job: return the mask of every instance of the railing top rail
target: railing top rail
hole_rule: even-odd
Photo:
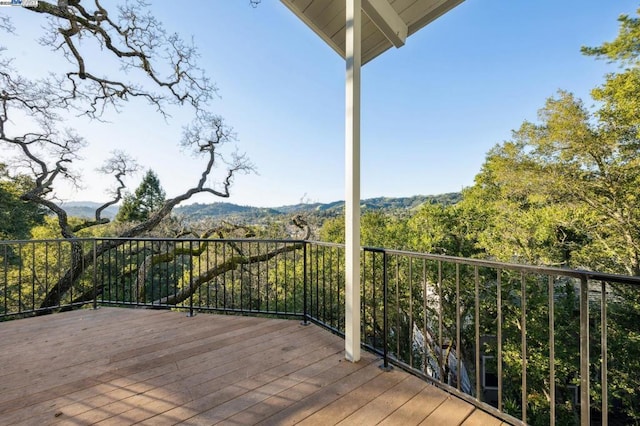
[[[500,268],[527,273],[532,273],[570,277],[578,279],[594,280],[640,286],[640,277],[605,273],[585,270],[567,269],[554,267],[526,265],[488,260],[476,259],[399,250],[366,246],[361,249],[370,252],[385,253],[391,255],[398,255],[430,260],[439,261],[483,267]],[[143,237],[91,237],[90,238],[56,239],[24,240],[0,240],[0,245],[15,244],[91,242],[109,241],[118,242],[136,241],[145,242],[194,242],[223,243],[227,242],[240,243],[309,244],[326,247],[344,247],[345,244],[309,240],[291,239],[279,239],[237,238],[230,239],[222,238],[165,238]]]
[[[322,246],[327,247],[343,248],[346,246],[342,243],[324,242],[322,241],[308,240],[307,243],[314,245]]]
[[[247,238],[168,238],[146,237],[88,237],[84,238],[71,238],[67,239],[63,238],[51,239],[12,240],[0,240],[0,245],[18,244],[49,243],[66,243],[83,242],[88,243],[93,242],[108,241],[125,242],[129,241],[152,242],[216,242],[221,243],[225,242],[238,243],[266,243],[289,244],[301,244],[309,241],[296,239],[269,239]]]
[[[95,238],[89,237],[91,238],[79,238],[67,239],[63,238],[49,239],[40,239],[18,240],[4,240],[0,239],[0,245],[15,244],[21,244],[44,243],[61,243],[84,242],[93,242],[99,238]]]
[[[430,260],[443,261],[474,266],[506,269],[529,273],[563,276],[581,279],[602,281],[640,286],[640,277],[615,274],[603,273],[593,271],[541,266],[526,265],[488,260],[475,259],[433,254],[381,248],[377,247],[363,247],[364,251],[383,253],[390,255],[398,255]]]

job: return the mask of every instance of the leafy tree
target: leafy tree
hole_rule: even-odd
[[[406,248],[406,219],[397,216],[393,214],[375,210],[366,212],[362,215],[361,222],[361,242],[362,246],[392,248],[399,249]],[[338,216],[324,221],[319,233],[320,240],[329,242],[344,243],[345,227],[344,220],[344,216]]]
[[[14,240],[29,239],[31,228],[43,222],[45,214],[44,210],[38,206],[26,202],[20,199],[20,197],[24,190],[33,184],[28,177],[23,175],[11,178],[8,173],[5,165],[0,164],[0,239]]]
[[[604,84],[591,91],[597,106],[590,110],[571,93],[560,91],[540,109],[537,122],[524,122],[513,134],[511,139],[491,150],[472,188],[465,192],[461,205],[475,205],[479,214],[477,244],[490,257],[508,261],[589,269],[638,276],[640,272],[640,213],[637,189],[640,183],[640,102],[637,95],[640,90],[640,19],[622,16],[619,36],[615,40],[594,48],[583,48],[583,52],[619,64],[619,71],[605,76]],[[637,391],[640,385],[634,372],[639,370],[640,339],[637,329],[640,300],[637,289],[610,285],[607,298],[609,348],[609,392],[611,421],[628,424],[640,421]],[[562,299],[556,299],[556,359],[563,363],[556,370],[564,375],[557,378],[566,385],[576,380],[575,365],[575,348],[571,347],[571,330],[576,331],[575,296],[571,295],[572,285],[557,290]],[[526,329],[529,343],[527,371],[532,384],[545,378],[545,346],[544,326],[537,330],[532,326]],[[514,380],[522,361],[517,355],[518,334],[505,315],[504,341],[505,355],[505,378],[515,372]],[[537,300],[534,292],[528,303],[528,325],[545,319],[544,298]],[[592,409],[599,410],[600,382],[593,379]],[[541,415],[529,422],[544,421],[545,404],[538,403],[528,411]],[[599,351],[599,329],[593,329],[592,351]],[[514,298],[517,307],[517,288],[506,287],[504,298]],[[600,305],[592,303],[592,321],[598,322]],[[575,408],[563,407],[569,421]]]
[[[161,186],[159,179],[153,170],[149,170],[145,175],[141,183],[136,190],[134,194],[128,194],[124,196],[123,203],[115,219],[121,222],[138,222],[146,220],[165,203],[165,192]]]
[[[538,123],[525,122],[513,135],[512,140],[492,149],[471,193],[471,197],[483,201],[492,219],[485,232],[482,242],[490,254],[498,257],[513,256],[511,260],[591,268],[608,272],[640,275],[640,213],[637,190],[640,183],[640,102],[637,95],[640,91],[640,20],[621,15],[620,33],[615,40],[594,48],[583,48],[584,53],[618,63],[621,68],[620,72],[607,74],[603,84],[592,91],[592,95],[598,106],[592,113],[581,101],[568,92],[561,91],[540,110]]]
[[[439,254],[464,257],[473,257],[478,251],[476,247],[477,221],[479,217],[474,206],[460,203],[451,205],[425,203],[416,213],[409,218],[407,223],[406,237],[408,241],[408,246],[411,250]]]

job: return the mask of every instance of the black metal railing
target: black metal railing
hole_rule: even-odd
[[[394,364],[512,423],[551,424],[632,423],[640,418],[640,399],[635,393],[640,387],[640,326],[640,278],[552,268],[536,267],[365,247],[361,259],[361,330],[363,346],[381,355],[384,367]],[[0,242],[0,320],[97,305],[183,310],[191,314],[210,311],[297,318],[320,325],[343,336],[345,328],[344,245],[290,240],[98,239]]]
[[[536,424],[631,424],[638,421],[640,401],[636,392],[640,385],[636,369],[640,366],[634,353],[640,350],[640,311],[640,278],[564,269],[527,266],[365,247],[363,257],[363,340],[391,362],[442,387],[508,421]]]
[[[192,314],[196,311],[214,311],[304,317],[304,269],[306,262],[304,254],[306,243],[301,241],[279,240],[176,240],[138,239],[129,241],[112,248],[101,256],[96,265],[99,276],[98,303],[105,305],[132,305],[159,308],[177,308],[187,310]],[[116,240],[98,240],[98,246]],[[124,268],[128,271],[124,274],[120,272]]]
[[[217,311],[304,317],[305,310],[306,242],[286,240],[211,240],[167,239],[104,239],[38,241],[0,241],[0,319],[30,315],[90,304],[95,305],[132,306],[152,308],[170,308],[187,310],[192,314],[196,311]]]

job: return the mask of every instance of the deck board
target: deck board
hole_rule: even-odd
[[[362,361],[354,364],[344,360],[344,340],[314,325],[304,326],[295,321],[234,316],[200,314],[190,318],[179,312],[134,309],[102,308],[97,310],[84,310],[0,323],[0,423],[16,425],[50,424],[65,425],[124,425],[128,424],[165,425],[183,424],[196,425],[222,424],[227,425],[335,424],[348,425],[377,424],[406,426],[419,424],[450,425],[503,424],[500,420],[398,369],[386,372],[379,368],[380,361],[372,354],[363,351]]]

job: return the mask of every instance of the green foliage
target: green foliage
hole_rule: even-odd
[[[584,48],[583,52],[616,61],[626,69],[607,75],[603,84],[591,93],[598,106],[592,112],[570,93],[562,91],[548,100],[539,113],[537,123],[525,122],[513,134],[511,139],[490,151],[473,187],[467,190],[458,206],[475,206],[477,245],[488,257],[507,261],[599,270],[599,271],[640,276],[640,212],[637,192],[640,182],[640,103],[637,95],[640,91],[640,20],[621,16],[621,29],[617,39],[596,48]],[[637,376],[640,344],[636,330],[639,319],[638,289],[614,286],[608,289],[609,384],[610,416],[612,422],[635,423],[640,417],[637,392],[640,386]],[[577,422],[576,409],[570,401],[568,387],[578,383],[576,335],[577,329],[575,283],[556,288],[556,349],[557,399],[556,414],[563,424]],[[543,382],[547,371],[544,322],[546,299],[534,291],[528,297],[527,319],[528,361],[527,368],[530,399],[530,424],[545,423],[549,407],[536,389],[544,389]],[[518,314],[505,309],[503,322],[504,374],[506,383],[517,383],[523,355],[518,355]],[[507,386],[504,397],[507,411],[518,413],[518,394]],[[601,392],[597,371],[593,371],[592,410],[598,410]],[[592,330],[592,359],[598,359],[600,329]],[[590,300],[593,324],[599,323],[600,304]],[[505,300],[516,293],[508,285],[503,288]]]
[[[13,240],[29,239],[31,227],[43,222],[45,214],[42,208],[33,204],[21,200],[20,196],[32,187],[33,183],[28,177],[24,176],[10,177],[6,170],[5,165],[0,163],[0,239]]]
[[[640,183],[640,158],[636,155],[638,144],[636,139],[627,137],[630,127],[627,122],[603,123],[599,118],[603,116],[613,119],[611,113],[602,110],[596,114],[590,114],[578,100],[568,93],[561,91],[557,97],[549,99],[539,113],[540,124],[526,122],[513,134],[513,138],[490,152],[469,196],[484,203],[490,222],[478,238],[488,254],[500,259],[537,264],[552,264],[573,267],[588,267],[602,271],[640,275],[640,211],[637,207],[637,188]]]
[[[601,59],[607,59],[612,62],[616,61],[633,66],[637,66],[640,59],[640,19],[636,17],[631,17],[627,15],[622,15],[617,19],[620,24],[618,36],[611,42],[604,42],[601,46],[595,47],[583,47],[582,52],[586,55],[595,56]],[[636,12],[640,15],[640,9]]]
[[[454,205],[432,204],[425,204],[408,220],[406,234],[409,241],[408,246],[411,250],[431,253],[465,257],[473,257],[478,253],[476,239],[478,220],[478,216],[474,207],[468,204],[459,203]]]
[[[589,109],[571,93],[560,91],[540,109],[537,122],[525,122],[512,134],[512,138],[491,150],[473,186],[465,190],[460,201],[453,204],[426,204],[406,215],[362,215],[362,244],[468,257],[479,257],[537,265],[548,265],[640,276],[640,213],[638,194],[640,182],[640,19],[623,16],[619,35],[615,40],[596,48],[584,48],[583,52],[620,63],[622,71],[607,75],[603,84],[591,92],[597,107]],[[513,277],[504,275],[502,279],[502,334],[504,399],[506,411],[518,417],[520,410],[520,373],[523,360],[521,342],[523,293],[520,286],[523,279],[526,285],[528,420],[532,424],[546,424],[549,415],[548,348],[549,295],[546,285],[530,277]],[[640,338],[636,329],[640,318],[640,298],[637,289],[611,285],[607,292],[609,351],[609,392],[612,421],[634,423],[640,419],[637,391],[640,385],[636,372],[640,367]],[[556,421],[563,424],[577,423],[578,410],[572,399],[572,386],[578,385],[579,367],[577,343],[578,318],[576,282],[554,282],[556,362]],[[414,275],[423,272],[409,261],[399,260],[395,272],[398,282],[392,293],[398,307],[396,322],[404,325],[393,333],[394,345],[402,342],[398,355],[409,358],[410,337],[401,331],[421,321],[420,313],[411,313],[405,305],[407,300],[420,300],[421,290],[410,288],[411,283],[438,283],[427,267],[426,281]],[[497,326],[496,277],[481,274],[481,335],[495,336]],[[460,271],[463,347],[473,323],[467,315],[470,303],[465,293],[470,271]],[[343,241],[344,225],[340,217],[324,223],[320,238],[331,241]],[[455,299],[445,270],[445,277],[437,290],[442,293],[445,314]],[[598,410],[601,389],[596,368],[591,379],[593,409]],[[596,326],[592,331],[592,359],[598,359],[600,332]],[[599,324],[600,304],[590,299],[591,323]],[[495,345],[488,344],[484,350],[495,355]],[[368,281],[375,282],[375,273],[366,272]],[[375,323],[373,312],[365,312],[371,323]],[[452,330],[453,324],[445,320],[444,329]],[[468,350],[461,347],[463,357]]]
[[[380,211],[371,211],[363,214],[361,218],[361,245],[371,247],[379,247],[401,249],[406,248],[407,244],[407,222],[404,218],[388,213]],[[325,220],[319,232],[320,239],[327,242],[344,243],[345,235],[344,216],[334,218]]]
[[[129,194],[125,195],[122,205],[115,219],[120,222],[138,222],[143,221],[149,218],[151,214],[161,208],[165,201],[165,193],[155,172],[149,170],[145,175],[141,183],[136,190],[134,194]]]

